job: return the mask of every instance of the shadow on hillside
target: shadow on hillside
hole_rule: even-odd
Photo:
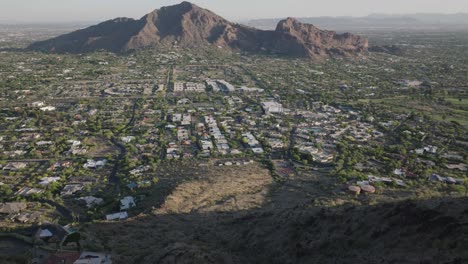
[[[104,249],[116,253],[114,263],[454,263],[468,263],[468,198],[455,198],[435,199],[420,201],[408,201],[359,207],[346,205],[330,209],[310,208],[299,206],[288,209],[256,209],[232,212],[211,212],[203,213],[195,211],[182,214],[147,214],[123,222],[111,223],[97,223],[88,229],[103,241]]]
[[[468,198],[432,198],[424,200],[409,200],[383,204],[358,206],[348,203],[332,207],[315,207],[308,192],[317,192],[324,187],[317,185],[324,180],[310,178],[308,184],[303,179],[293,178],[282,184],[272,182],[268,172],[262,168],[251,165],[243,170],[242,167],[218,168],[208,167],[189,170],[171,165],[158,173],[163,176],[156,186],[147,192],[148,198],[140,202],[138,206],[149,210],[127,220],[119,222],[97,222],[85,224],[81,231],[87,237],[82,244],[85,248],[113,253],[113,263],[159,263],[163,264],[182,263],[230,263],[234,264],[265,263],[373,263],[468,263]],[[364,196],[364,203],[368,202]]]

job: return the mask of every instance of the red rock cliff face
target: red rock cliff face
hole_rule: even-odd
[[[354,56],[367,50],[367,39],[347,33],[339,35],[334,32],[321,30],[311,25],[303,24],[292,18],[280,21],[275,31],[264,31],[232,23],[206,9],[201,8],[188,2],[184,2],[180,4],[161,8],[146,15],[139,20],[127,19],[123,18],[104,22],[98,25],[64,35],[45,41],[33,43],[29,49],[50,52],[65,52],[74,53],[89,52],[102,49],[114,52],[122,52],[154,46],[177,44],[186,47],[197,47],[211,45],[217,45],[225,48],[252,52],[271,51],[290,56],[316,58],[324,58],[332,56]]]
[[[299,22],[293,18],[289,18],[279,22],[275,31],[275,38],[271,41],[275,44],[273,47],[281,52],[289,51],[293,54],[311,57],[323,57],[335,55],[349,56],[352,55],[367,51],[368,45],[368,40],[362,37],[353,35],[349,33],[341,34],[336,34],[336,32],[332,31],[321,30],[314,26],[309,24],[304,24]]]

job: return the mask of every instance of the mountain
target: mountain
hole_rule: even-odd
[[[437,24],[458,25],[456,24],[463,25],[468,25],[468,14],[466,13],[445,14],[431,13],[417,13],[413,14],[398,15],[378,14],[372,14],[367,17],[372,18],[382,19],[382,18],[398,20],[404,18],[411,19],[420,23],[431,24]]]
[[[296,56],[302,56],[317,57],[331,55],[341,55],[345,56],[360,53],[366,51],[368,47],[368,40],[359,36],[356,36],[349,33],[337,34],[333,31],[324,31],[310,24],[304,24],[293,18],[289,18],[280,21],[277,26],[272,38],[267,40],[264,44],[272,50],[276,50],[281,53],[290,51]]]
[[[82,53],[100,50],[105,50],[117,53],[154,46],[167,46],[175,44],[185,47],[197,47],[209,45],[214,45],[222,48],[252,52],[267,51],[297,57],[322,58],[333,56],[353,56],[366,51],[368,46],[368,39],[348,33],[338,34],[333,31],[321,30],[312,25],[300,23],[297,19],[290,18],[280,21],[275,30],[261,30],[230,22],[208,10],[187,2],[183,2],[179,4],[162,8],[149,13],[138,20],[127,18],[119,18],[50,39],[31,44],[27,49],[47,52],[70,53]]]
[[[441,28],[446,29],[465,29],[468,24],[468,14],[460,13],[456,14],[415,14],[397,15],[373,14],[363,17],[350,17],[346,16],[340,17],[307,17],[299,18],[297,19],[303,23],[308,23],[316,25],[320,27],[328,28],[341,31],[345,30],[366,29],[399,29],[397,28],[414,29]],[[262,29],[274,29],[280,18],[274,19],[259,19],[247,21],[246,25]]]

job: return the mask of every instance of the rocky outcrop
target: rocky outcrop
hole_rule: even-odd
[[[264,31],[230,22],[208,10],[187,2],[183,2],[178,5],[163,7],[148,14],[138,20],[123,18],[114,19],[94,26],[30,45],[28,49],[48,52],[71,53],[79,53],[90,52],[102,49],[113,52],[121,52],[155,46],[167,46],[175,44],[186,47],[196,47],[214,45],[229,49],[234,49],[252,52],[268,51],[290,56],[300,57],[321,58],[333,56],[354,56],[363,52],[367,51],[368,44],[367,39],[347,33],[343,34],[337,34],[333,31],[321,30],[310,24],[303,24],[292,18],[281,20],[275,31]]]
[[[320,29],[310,24],[304,24],[293,18],[287,18],[287,19],[280,21],[275,31],[275,37],[270,41],[273,45],[271,48],[282,53],[290,53],[293,55],[311,57],[324,57],[333,55],[348,56],[358,54],[367,50],[368,46],[368,39],[348,33],[338,34],[333,31],[320,30]]]

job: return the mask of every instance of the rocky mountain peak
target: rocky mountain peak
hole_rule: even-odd
[[[175,44],[186,47],[197,47],[213,45],[221,46],[227,49],[239,50],[251,52],[271,51],[289,56],[314,58],[334,56],[353,56],[367,50],[367,40],[351,34],[339,35],[332,31],[323,31],[310,24],[304,24],[295,19],[290,17],[279,22],[275,31],[266,31],[248,27],[230,22],[207,9],[202,8],[189,2],[184,1],[180,4],[159,8],[137,20],[122,18],[105,22],[94,26],[30,45],[28,49],[50,52],[62,52],[77,53],[90,52],[102,49],[114,52],[122,52],[155,46],[169,46]]]
[[[302,23],[298,20],[295,18],[289,17],[285,19],[280,21],[277,26],[276,31],[279,32],[284,32],[303,31],[318,31],[320,30],[311,24],[306,24]]]

